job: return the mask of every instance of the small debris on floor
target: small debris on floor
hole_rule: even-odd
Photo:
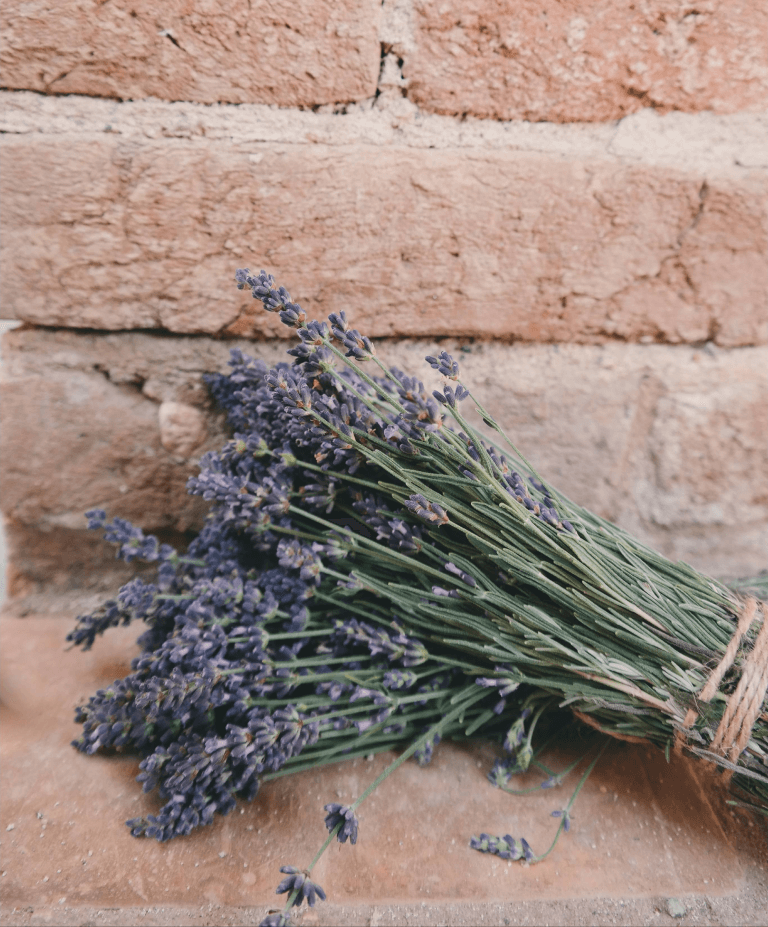
[[[686,907],[679,899],[673,898],[667,899],[667,913],[674,918],[681,918],[685,916],[686,912]]]

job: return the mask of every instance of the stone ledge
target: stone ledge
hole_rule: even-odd
[[[765,887],[758,877],[736,896],[720,898],[705,894],[686,894],[677,900],[661,896],[639,899],[602,898],[529,902],[484,903],[355,905],[324,904],[294,919],[298,927],[500,927],[539,927],[544,924],[572,927],[646,927],[650,924],[671,927],[676,924],[694,924],[700,927],[724,927],[736,924],[746,927],[764,927]],[[53,923],[65,927],[241,927],[254,927],[264,915],[265,907],[235,907],[210,904],[178,906],[145,906],[43,905],[31,903],[17,906],[0,913],[0,927],[45,927]],[[670,904],[676,900],[686,912],[683,921],[669,914]]]
[[[669,897],[681,898],[695,924],[760,924],[768,884],[764,838],[756,826],[724,808],[700,762],[674,759],[667,765],[660,751],[615,743],[595,770],[576,804],[573,829],[546,863],[526,868],[470,852],[465,843],[477,830],[514,830],[541,844],[553,828],[549,812],[559,799],[546,791],[519,800],[490,787],[484,777],[497,748],[480,741],[473,745],[441,745],[427,769],[407,763],[361,807],[361,840],[328,852],[315,871],[331,902],[304,916],[302,924],[453,925],[515,923],[621,924],[674,923],[665,910]],[[41,923],[156,924],[254,923],[273,901],[279,865],[307,860],[324,836],[321,807],[325,801],[353,797],[372,780],[386,759],[358,760],[266,784],[254,802],[190,836],[164,845],[132,838],[121,820],[154,807],[135,782],[135,757],[83,757],[71,748],[73,704],[127,671],[136,629],[111,630],[90,652],[61,653],[68,615],[53,618],[0,619],[3,690],[3,804],[0,819],[3,847],[3,922],[16,927]],[[553,761],[563,762],[574,744],[562,746]]]

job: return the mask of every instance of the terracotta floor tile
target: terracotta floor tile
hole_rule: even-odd
[[[157,799],[142,794],[134,780],[139,765],[134,757],[85,757],[68,745],[78,731],[72,720],[74,704],[127,671],[136,631],[130,628],[110,632],[88,653],[63,651],[63,639],[72,622],[58,618],[4,619],[0,623],[2,774],[2,893],[5,906],[34,902],[39,905],[265,905],[273,902],[281,864],[307,865],[325,836],[322,806],[330,801],[355,799],[385,765],[388,758],[362,759],[266,783],[256,801],[188,837],[163,844],[132,838],[122,821],[157,808]],[[675,759],[668,765],[659,751],[618,743],[611,745],[576,802],[573,828],[545,863],[530,867],[508,863],[469,850],[469,837],[482,831],[526,837],[537,852],[548,845],[557,823],[548,813],[566,801],[575,782],[573,774],[562,789],[515,798],[489,786],[485,776],[498,749],[493,744],[441,745],[430,768],[406,763],[360,807],[360,838],[356,847],[333,845],[314,871],[332,903],[484,902],[686,895],[697,892],[715,896],[738,892],[744,883],[740,858],[722,828],[694,762]],[[550,754],[552,764],[565,764],[579,746],[577,740]]]

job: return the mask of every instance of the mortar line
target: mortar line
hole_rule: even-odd
[[[546,154],[566,160],[599,160],[624,165],[673,168],[682,171],[741,176],[752,171],[768,171],[768,153],[764,141],[768,128],[768,112],[719,115],[708,112],[693,114],[675,112],[660,116],[654,110],[644,110],[619,120],[599,123],[563,123],[483,120],[471,116],[467,120],[425,112],[395,90],[382,92],[381,97],[347,105],[346,112],[336,112],[333,104],[313,110],[259,104],[209,104],[153,100],[118,101],[112,99],[72,95],[51,96],[31,91],[0,91],[0,133],[7,135],[44,134],[52,138],[63,135],[136,137],[149,144],[175,141],[202,144],[225,143],[236,147],[270,145],[344,147],[366,145],[382,149],[423,149]]]

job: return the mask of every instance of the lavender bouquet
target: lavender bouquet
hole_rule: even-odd
[[[129,822],[134,834],[166,839],[188,832],[256,794],[262,780],[347,757],[405,747],[385,776],[411,755],[426,763],[440,737],[503,736],[506,753],[490,773],[493,783],[507,789],[510,777],[538,762],[532,737],[539,719],[566,706],[581,721],[616,738],[650,741],[667,751],[685,749],[724,767],[739,801],[764,812],[768,805],[768,629],[759,578],[737,592],[681,563],[673,564],[619,529],[571,502],[535,471],[461,381],[458,363],[445,352],[426,361],[445,377],[442,389],[429,394],[419,380],[381,363],[369,338],[350,328],[343,310],[314,322],[271,277],[242,270],[236,280],[297,333],[291,361],[270,369],[234,350],[229,374],[208,377],[211,392],[226,412],[234,436],[221,451],[206,455],[188,489],[212,503],[206,526],[183,555],[100,511],[89,512],[92,528],[102,528],[127,560],[139,557],[159,564],[156,584],[134,580],[94,614],[81,617],[69,640],[86,648],[108,627],[140,618],[148,624],[132,674],[78,709],[80,750],[131,749],[143,754],[139,779],[167,802],[159,813]],[[267,922],[284,924],[291,906],[323,895],[309,877],[309,869],[285,868],[288,904]],[[351,806],[327,805],[328,841],[357,839],[357,808],[371,788]],[[516,859],[537,859],[523,838],[482,836],[471,843],[478,850]],[[488,430],[484,435],[471,424],[465,407],[475,408]],[[568,805],[560,814],[558,833],[569,826]]]

